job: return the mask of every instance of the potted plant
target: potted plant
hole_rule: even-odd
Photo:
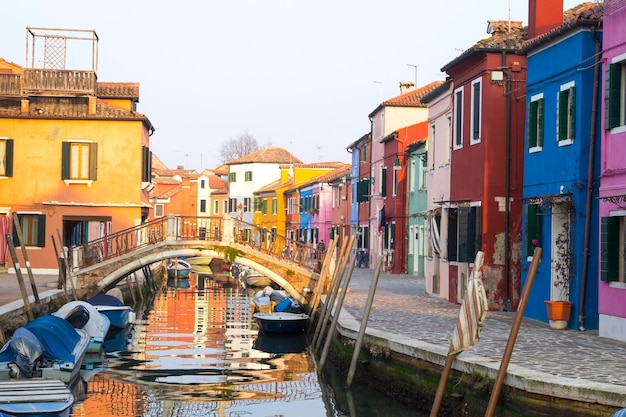
[[[570,287],[574,275],[572,271],[573,263],[569,243],[569,221],[565,221],[561,230],[556,236],[555,243],[556,250],[553,254],[552,265],[553,274],[552,281],[552,299],[545,301],[547,314],[551,328],[559,330],[567,329],[573,303],[569,301]]]

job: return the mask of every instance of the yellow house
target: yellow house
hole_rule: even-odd
[[[340,162],[319,162],[321,163],[301,164],[281,164],[279,167],[281,172],[280,179],[269,184],[259,189],[254,192],[255,199],[253,219],[253,224],[258,227],[275,233],[281,236],[286,236],[286,209],[284,195],[285,191],[291,189],[307,182],[313,178],[331,171],[343,166],[344,164]]]
[[[62,246],[70,247],[88,242],[136,225],[148,218],[150,206],[148,193],[151,188],[151,166],[150,136],[154,129],[148,117],[136,111],[139,95],[139,83],[99,83],[94,70],[77,70],[28,68],[0,59],[0,222],[13,233],[15,243],[19,242],[13,226],[12,216],[18,217],[22,232],[21,240],[26,246],[31,266],[36,273],[56,273],[58,269],[57,256]],[[12,263],[7,255],[0,253],[0,266],[10,267]],[[0,238],[0,247],[6,247],[4,233]]]

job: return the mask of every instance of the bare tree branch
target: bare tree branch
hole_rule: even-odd
[[[220,148],[219,155],[222,164],[234,159],[247,155],[258,150],[259,146],[257,139],[246,130],[236,138],[231,138],[224,142]]]

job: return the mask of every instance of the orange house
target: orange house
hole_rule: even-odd
[[[136,111],[139,95],[139,83],[99,83],[94,70],[77,70],[28,68],[0,59],[0,137],[0,222],[13,233],[15,243],[20,242],[10,219],[16,215],[21,227],[21,240],[26,246],[30,263],[35,273],[58,273],[57,250],[82,244],[139,224],[148,218],[149,208],[148,191],[151,187],[150,168],[150,136],[155,129],[146,116]],[[5,251],[0,251],[0,266],[11,267],[12,263]],[[0,237],[0,248],[7,248],[4,233]],[[70,261],[77,253],[71,253]]]

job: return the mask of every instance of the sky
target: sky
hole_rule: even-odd
[[[27,0],[8,2],[2,5],[3,22],[0,26],[0,57],[20,65],[26,66],[26,27],[95,30],[98,36],[97,76],[100,82],[140,82],[140,97],[137,110],[147,116],[156,129],[151,138],[151,149],[169,168],[210,169],[219,166],[219,149],[226,140],[248,133],[256,138],[260,146],[282,146],[304,162],[334,161],[351,162],[346,147],[370,131],[369,115],[382,101],[400,95],[399,82],[416,80],[418,87],[446,77],[439,69],[478,41],[489,36],[486,32],[488,20],[510,20],[528,22],[528,0],[437,0],[220,0],[141,1]],[[70,40],[67,47],[68,69],[91,68],[91,42]],[[583,2],[564,0],[564,10]],[[35,45],[36,51],[43,51],[42,37]],[[44,64],[36,58],[35,68]]]

